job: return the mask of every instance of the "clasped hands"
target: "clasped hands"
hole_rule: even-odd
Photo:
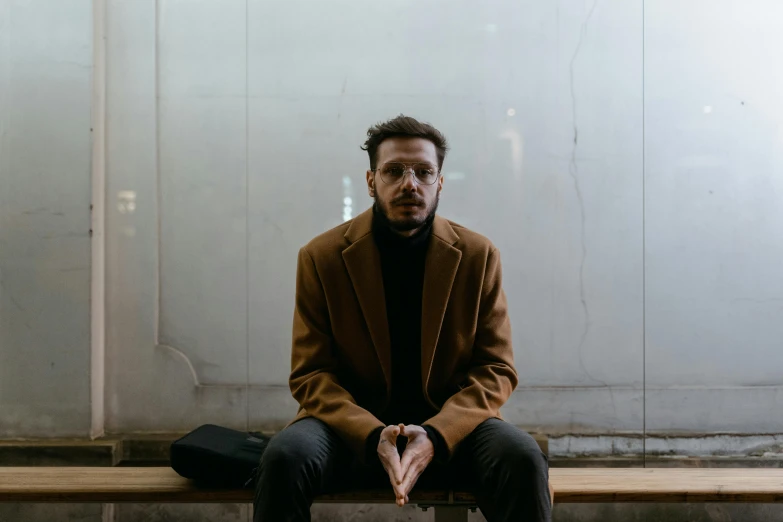
[[[435,451],[432,441],[428,438],[427,433],[421,426],[400,424],[388,426],[381,433],[377,451],[380,460],[390,479],[391,484],[395,493],[397,505],[401,507],[408,503],[408,495],[422,473],[433,459]],[[408,438],[407,445],[401,457],[397,448],[397,439],[401,436]]]

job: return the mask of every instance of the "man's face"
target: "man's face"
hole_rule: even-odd
[[[376,172],[368,170],[366,176],[370,196],[375,199],[377,210],[382,214],[393,229],[403,235],[412,235],[435,214],[443,184],[443,177],[439,175],[433,185],[427,185],[418,181],[411,170],[407,168],[401,180],[396,183],[387,183],[381,173],[384,166],[390,163],[404,163],[408,168],[416,164],[429,165],[438,172],[438,161],[436,147],[431,141],[423,138],[391,137],[385,140],[379,146],[376,153]]]

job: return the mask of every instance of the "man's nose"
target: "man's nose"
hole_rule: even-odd
[[[405,192],[415,191],[418,185],[416,181],[415,176],[413,169],[408,168],[404,173],[401,183],[401,189]]]

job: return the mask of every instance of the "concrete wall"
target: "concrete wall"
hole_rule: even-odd
[[[772,50],[783,45],[775,24],[783,13],[778,2],[657,2],[564,0],[555,4],[486,1],[353,3],[297,0],[106,0],[106,210],[106,341],[105,426],[111,432],[184,430],[206,421],[240,427],[279,427],[295,410],[286,385],[296,249],[310,238],[369,206],[362,186],[367,157],[357,148],[368,125],[402,112],[434,122],[451,140],[441,214],[489,235],[502,251],[522,385],[504,410],[510,421],[548,433],[702,432],[783,433],[783,416],[777,415],[783,379],[781,244],[783,172],[783,104],[778,94],[783,75]],[[91,2],[0,1],[0,39],[1,211],[0,370],[0,436],[62,436],[88,433],[90,407],[89,269]]]
[[[88,436],[90,427],[90,200],[92,37],[92,3],[88,0],[0,0],[0,438],[28,437]]]

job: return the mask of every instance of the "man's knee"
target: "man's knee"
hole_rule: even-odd
[[[548,463],[546,455],[540,449],[536,444],[530,445],[526,444],[522,445],[516,444],[507,448],[506,453],[506,460],[511,472],[526,479],[532,479],[548,476]]]
[[[273,480],[279,480],[284,478],[298,475],[298,471],[306,465],[307,460],[307,456],[293,445],[283,444],[270,442],[263,454],[261,459],[260,466],[264,476]]]
[[[521,481],[528,483],[548,480],[548,459],[531,435],[515,428],[513,432],[507,432],[501,444],[502,454],[500,461],[509,475]]]
[[[336,439],[329,429],[321,421],[311,418],[307,418],[297,422],[272,437],[261,458],[259,473],[261,477],[266,477],[271,480],[284,480],[291,479],[298,480],[304,476],[317,472],[327,464],[325,460],[335,451]]]
[[[314,419],[305,419],[285,429],[271,439],[260,460],[254,502],[254,520],[304,520],[313,496],[318,493],[331,452],[336,440],[326,426]],[[295,517],[291,519],[292,513],[296,513]]]
[[[318,459],[316,449],[319,445],[319,441],[307,430],[304,425],[287,428],[271,439],[261,458],[260,465],[260,475],[268,480],[277,480],[296,479],[302,476],[304,470],[312,468],[314,459]]]

